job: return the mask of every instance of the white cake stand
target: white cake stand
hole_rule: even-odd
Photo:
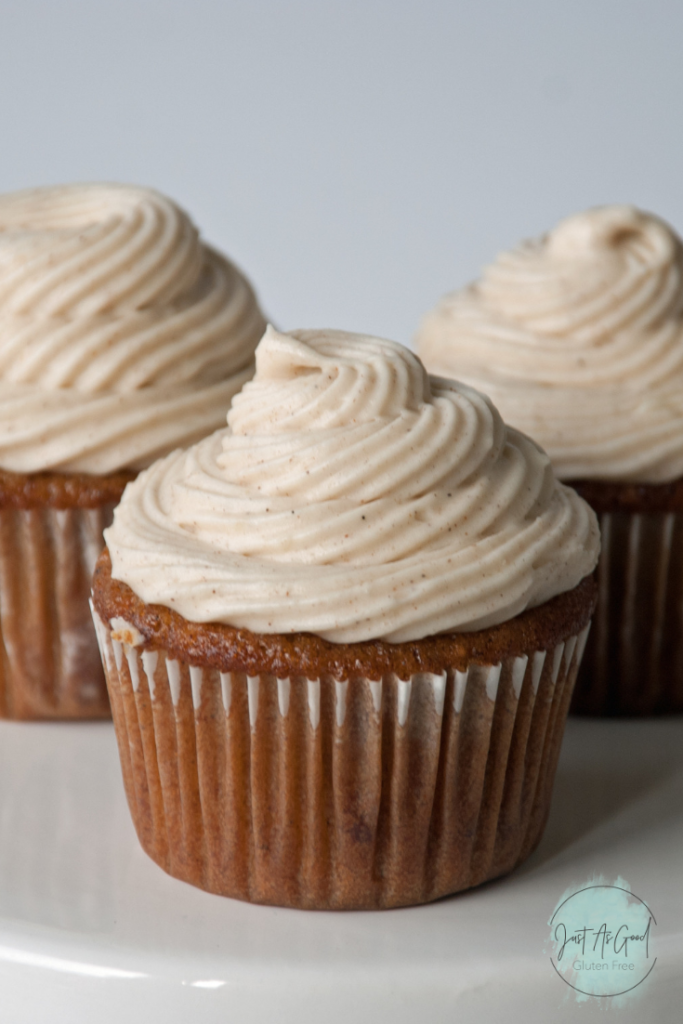
[[[609,882],[620,876],[650,905],[658,921],[653,946],[658,958],[654,971],[628,1006],[613,1013],[614,1020],[680,1024],[683,1014],[683,719],[626,721],[569,720],[549,823],[543,842],[530,861],[509,878],[425,907],[370,913],[314,913],[260,907],[211,896],[166,876],[140,849],[127,814],[112,725],[63,725],[0,723],[0,1021],[4,1024],[128,1024],[166,1022],[273,1024],[283,1022],[414,1024],[604,1022],[611,1009],[596,999],[579,1005],[573,992],[556,976],[547,953],[548,921],[563,891],[601,874]]]

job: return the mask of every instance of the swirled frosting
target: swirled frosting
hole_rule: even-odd
[[[680,239],[659,219],[627,205],[594,209],[562,221],[550,234],[499,256],[475,285],[447,296],[423,321],[417,340],[419,352],[431,371],[457,377],[487,391],[507,421],[537,439],[550,455],[558,476],[564,479],[595,478],[648,483],[666,482],[683,476],[683,249]]]
[[[0,196],[0,467],[17,472],[48,470],[102,473],[143,466],[177,446],[189,444],[225,423],[225,414],[231,398],[253,371],[253,353],[265,325],[249,283],[226,258],[204,245],[189,218],[171,201],[153,190],[120,185],[96,184],[34,189]]]
[[[454,630],[472,630],[498,623],[575,586],[596,564],[600,544],[595,516],[577,494],[556,481],[547,457],[531,440],[506,427],[488,399],[460,383],[428,377],[417,356],[395,343],[336,331],[278,333],[269,327],[256,352],[256,375],[233,400],[226,429],[155,464],[128,487],[106,536],[115,577],[130,585],[142,600],[171,607],[191,621],[221,622],[263,633],[308,631],[338,643],[378,638],[399,642]]]

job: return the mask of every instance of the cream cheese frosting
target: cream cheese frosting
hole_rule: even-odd
[[[429,377],[415,354],[392,342],[336,331],[298,331],[283,335],[269,327],[256,352],[256,375],[233,400],[227,426],[185,452],[175,452],[146,470],[128,487],[105,538],[111,554],[113,577],[128,584],[143,601],[168,606],[193,622],[220,622],[262,633],[312,632],[336,643],[378,638],[398,642],[455,630],[474,630],[498,623],[577,585],[595,566],[600,548],[596,517],[574,491],[557,483],[546,455],[527,437],[506,427],[488,398],[457,382]]]
[[[455,376],[487,392],[508,422],[537,439],[550,455],[557,473],[563,479],[597,478],[628,482],[661,483],[683,477],[683,247],[677,235],[660,219],[630,206],[606,206],[568,218],[547,235],[500,255],[483,273],[480,282],[445,297],[423,321],[417,339],[419,354],[432,372]]]
[[[0,196],[0,467],[23,474],[43,470],[102,473],[145,466],[163,453],[191,443],[223,424],[229,401],[253,371],[253,351],[266,326],[249,283],[225,257],[203,244],[191,220],[172,201],[152,190],[122,185],[92,184],[32,189]]]

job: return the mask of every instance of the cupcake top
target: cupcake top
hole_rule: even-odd
[[[92,184],[33,189],[0,196],[0,468],[21,473],[49,470],[106,474],[124,468],[139,469],[179,445],[188,445],[221,425],[232,396],[253,371],[253,353],[265,325],[250,284],[226,258],[203,244],[189,217],[167,198],[152,190],[120,185]]]
[[[446,296],[422,323],[417,340],[420,354],[431,371],[455,376],[487,391],[508,421],[537,439],[549,454],[561,479],[593,478],[644,483],[662,483],[683,477],[683,248],[680,239],[659,219],[627,205],[597,208],[564,220],[549,234],[499,256],[475,285]]]
[[[450,631],[473,630],[497,624],[576,585],[594,569],[600,548],[595,516],[575,492],[557,483],[547,457],[528,437],[506,427],[488,398],[456,382],[429,377],[416,356],[393,342],[336,331],[299,331],[283,335],[269,327],[256,352],[256,375],[234,399],[226,427],[185,452],[175,452],[151,467],[128,487],[105,538],[112,557],[112,577],[127,583],[143,601],[168,606],[193,622],[220,622],[261,633],[310,632],[337,643],[377,639],[401,642]]]

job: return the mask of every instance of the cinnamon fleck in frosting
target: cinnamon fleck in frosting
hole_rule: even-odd
[[[547,456],[530,439],[507,427],[486,397],[457,382],[429,377],[418,359],[402,345],[338,331],[299,331],[284,335],[269,328],[256,351],[256,376],[233,401],[227,427],[185,452],[175,452],[146,471],[129,487],[106,535],[114,578],[126,582],[143,602],[167,606],[193,622],[218,622],[260,633],[310,632],[339,644],[375,638],[398,643],[454,630],[475,630],[499,623],[574,587],[594,569],[600,548],[595,516],[576,493],[556,482]]]
[[[224,257],[206,246],[186,214],[167,198],[152,190],[121,185],[95,184],[33,189],[0,196],[0,468],[23,474],[45,471],[102,473],[141,468],[179,445],[188,445],[223,424],[231,398],[253,371],[253,352],[265,326],[253,292],[241,273]]]
[[[658,218],[629,206],[606,206],[567,218],[548,234],[500,255],[483,273],[480,281],[443,299],[423,321],[417,339],[420,355],[431,372],[455,376],[488,393],[507,421],[535,438],[548,452],[561,479],[591,478],[642,483],[663,483],[683,477],[683,247],[676,233]]]

